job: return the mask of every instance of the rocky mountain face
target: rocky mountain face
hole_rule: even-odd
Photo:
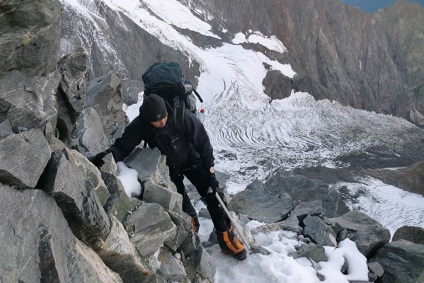
[[[0,169],[0,250],[0,282],[213,282],[215,268],[197,235],[192,229],[189,217],[181,211],[182,199],[169,177],[164,157],[157,150],[137,148],[125,161],[135,171],[144,189],[143,198],[134,198],[127,195],[119,178],[116,164],[111,156],[106,157],[108,163],[99,170],[85,158],[106,148],[122,131],[128,122],[122,109],[124,85],[136,88],[133,75],[145,68],[129,67],[130,61],[113,66],[113,53],[102,51],[102,34],[91,35],[101,30],[96,25],[102,25],[103,31],[107,30],[106,22],[90,20],[62,7],[58,0],[15,1],[9,0],[0,5]],[[383,282],[394,282],[408,278],[412,282],[423,275],[420,271],[424,261],[423,230],[416,227],[404,228],[398,235],[395,242],[389,243],[390,235],[388,230],[369,217],[357,212],[349,212],[340,194],[325,182],[314,177],[280,171],[264,182],[254,182],[232,202],[233,209],[246,215],[245,220],[258,219],[269,223],[251,234],[276,229],[291,229],[306,245],[291,257],[307,257],[314,261],[326,261],[322,245],[337,245],[338,241],[348,238],[356,242],[363,254],[368,257],[371,282],[381,276]],[[145,33],[134,36],[134,40],[157,51],[155,56],[174,56],[186,60],[184,56]],[[86,3],[107,20],[125,22],[127,28],[135,27],[121,15],[94,1]],[[422,163],[404,171],[401,184],[414,186],[414,171],[422,175]],[[73,18],[82,21],[72,27],[85,36],[74,38],[67,20]],[[126,34],[123,26],[117,24],[111,35],[119,39],[120,33]],[[155,60],[152,54],[134,60],[142,65]],[[256,206],[264,203],[280,210],[261,209]],[[378,170],[379,177],[392,173]],[[225,184],[225,175],[220,175],[220,183]],[[264,202],[252,202],[260,196]],[[148,49],[141,48],[145,54],[151,54]],[[66,55],[62,46],[69,46]],[[402,258],[401,264],[392,258]],[[59,34],[67,28],[69,33]],[[317,190],[321,199],[317,199]]]
[[[302,1],[273,0],[259,4],[255,1],[214,1],[184,0],[180,1],[195,10],[203,12],[197,15],[211,25],[214,33],[220,36],[220,40],[185,30],[179,31],[192,39],[197,46],[217,45],[231,41],[236,33],[242,32],[247,36],[256,30],[268,36],[275,35],[288,49],[283,55],[258,44],[244,44],[244,47],[261,51],[269,57],[284,63],[289,63],[297,74],[292,80],[278,72],[270,71],[264,81],[265,91],[272,99],[283,98],[290,94],[291,89],[309,92],[317,99],[328,99],[335,100],[345,105],[406,118],[419,125],[424,125],[424,71],[422,67],[424,59],[423,39],[424,27],[424,8],[417,4],[400,1],[391,7],[382,9],[373,14],[367,13],[358,8],[346,5],[337,0]],[[195,77],[199,72],[197,64],[179,51],[164,45],[158,40],[121,14],[111,10],[100,1],[93,1],[85,5],[96,17],[87,17],[66,6],[62,26],[61,56],[82,45],[88,50],[91,69],[90,76],[98,76],[114,70],[123,78],[124,96],[128,103],[134,102],[136,92],[142,90],[140,83],[141,74],[151,63],[172,58],[181,64],[185,74]],[[111,42],[112,50],[105,49],[103,42]]]
[[[252,31],[259,31],[266,35],[275,35],[287,48],[288,52],[280,56],[267,49],[265,54],[282,62],[289,63],[297,74],[290,84],[286,83],[285,91],[280,89],[284,76],[269,75],[264,83],[271,98],[281,98],[289,95],[291,89],[310,92],[317,99],[331,99],[352,107],[389,114],[414,120],[413,115],[416,109],[422,115],[424,111],[424,92],[423,88],[424,72],[422,68],[424,57],[424,8],[417,4],[400,1],[391,7],[382,9],[373,15],[356,8],[346,5],[337,0],[302,1],[289,1],[283,0],[267,1],[258,5],[256,1],[208,1],[184,0],[191,7],[206,11],[202,18],[214,17],[210,22],[218,35],[223,28],[231,34],[222,37],[230,40],[231,35],[241,31],[247,35]],[[264,47],[248,46],[254,49]],[[421,116],[415,122],[421,123]]]

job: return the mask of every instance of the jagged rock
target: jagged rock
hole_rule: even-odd
[[[161,263],[160,267],[158,268],[157,273],[163,277],[167,282],[183,282],[181,283],[189,282],[185,269],[181,261],[174,256],[171,252],[164,249],[161,249],[159,254],[158,259]]]
[[[142,201],[138,199],[130,197],[126,194],[125,190],[119,178],[114,174],[110,172],[103,172],[103,170],[101,175],[110,194],[111,194],[104,206],[106,212],[110,215],[110,214],[117,218],[123,224],[127,216],[131,213],[136,210],[137,207],[141,205]]]
[[[325,256],[325,251],[324,246],[311,243],[312,244],[307,244],[300,247],[296,252],[297,253],[292,253],[288,254],[294,258],[296,258],[305,257],[314,261],[314,262],[327,261],[328,259],[326,255]]]
[[[274,231],[282,230],[286,230],[294,232],[299,234],[302,229],[299,225],[299,221],[297,217],[295,215],[291,215],[290,217],[285,220],[281,222],[274,223],[261,225],[250,230],[251,234],[255,235],[259,233],[268,233]]]
[[[83,103],[86,89],[86,85],[85,78],[88,70],[87,65],[87,54],[85,50],[81,47],[71,53],[65,56],[59,60],[58,64],[58,68],[62,76],[62,80],[59,86],[60,93],[65,96],[63,98],[68,105],[69,109],[72,118],[72,114],[78,115],[83,109]]]
[[[127,231],[131,236],[131,240],[135,245],[137,249],[142,256],[149,256],[153,254],[167,241],[174,239],[176,235],[176,226],[171,220],[169,216],[160,205],[152,203],[144,203],[135,211],[126,218],[125,226]]]
[[[136,148],[124,161],[126,165],[137,171],[139,179],[143,184],[144,189],[143,196],[143,200],[147,202],[160,204],[163,207],[168,210],[172,210],[178,212],[182,212],[182,196],[177,191],[174,183],[170,180],[168,167],[166,165],[166,159],[157,148],[153,149],[147,148]]]
[[[111,230],[103,245],[97,251],[99,255],[108,267],[119,274],[123,281],[124,282],[134,282],[135,280],[138,282],[151,282],[155,275],[156,266],[150,266],[146,265],[145,261],[141,261],[137,251],[129,238],[124,226],[113,216],[111,218]]]
[[[2,35],[0,41],[0,75],[12,70],[24,70],[28,75],[32,76],[45,75],[51,72],[56,68],[57,56],[59,51],[60,35],[61,2],[57,0],[42,0],[38,1],[11,1],[3,2],[0,8],[0,14],[4,15],[0,18],[0,25],[2,28]]]
[[[374,255],[377,250],[389,242],[390,238],[390,234],[389,230],[373,219],[364,213],[357,211],[351,211],[339,217],[326,220],[334,225],[338,224],[342,228],[347,230],[347,237],[351,240],[355,242],[359,251],[368,258]]]
[[[3,113],[0,117],[0,123],[7,119],[15,133],[19,132],[22,129],[30,129],[37,128],[42,129],[50,121],[54,121],[57,114],[55,94],[59,85],[60,75],[57,71],[49,74],[46,76],[30,77],[19,71],[11,71],[0,78],[0,113]]]
[[[121,136],[125,128],[128,123],[126,115],[122,109],[123,105],[121,90],[121,82],[119,78],[116,74],[109,74],[102,76],[88,82],[87,87],[84,104],[85,108],[91,107],[95,109],[97,113],[100,117],[106,134],[113,140]]]
[[[334,231],[319,217],[315,216],[310,216],[310,215],[305,218],[303,222],[305,226],[303,232],[304,235],[310,238],[317,244],[321,246],[330,246],[337,247],[336,235]]]
[[[384,270],[382,266],[377,262],[369,262],[368,265],[368,269],[378,277],[380,277],[384,274]]]
[[[280,195],[284,193],[288,194],[292,198],[294,207],[295,206],[300,203],[312,201],[318,199],[322,201],[322,211],[326,217],[335,217],[344,214],[349,210],[337,191],[322,181],[283,170],[279,170],[267,178],[265,184],[268,191],[275,195]]]
[[[191,223],[191,217],[189,216],[185,213],[178,213],[171,210],[167,211],[172,221],[176,226],[176,235],[174,239],[166,241],[165,245],[173,251],[177,251],[181,244],[185,241],[188,236],[190,236],[192,231],[193,231],[193,227]]]
[[[272,100],[277,99],[281,99],[289,97],[293,88],[293,83],[292,79],[288,77],[283,75],[280,71],[272,70],[266,73],[266,76],[263,81],[263,84],[265,87],[264,93],[268,95]]]
[[[203,217],[208,219],[212,219],[211,218],[210,214],[207,208],[201,208],[199,212],[198,213],[198,217]]]
[[[297,205],[294,209],[291,215],[295,215],[299,220],[301,223],[308,215],[315,216],[319,216],[323,213],[322,208],[322,201],[320,200],[314,200],[307,202],[303,202]]]
[[[405,190],[424,196],[424,185],[423,187],[424,179],[424,161],[421,161],[404,168],[400,168],[395,170],[383,169],[371,169],[366,171],[369,175],[379,179],[388,184],[390,184]]]
[[[282,222],[281,221],[281,226],[283,230],[286,230],[294,232],[298,234],[300,233],[302,229],[299,225],[299,220],[297,216],[292,214],[289,218],[288,218]]]
[[[26,187],[34,188],[35,187],[49,160],[51,152],[50,153],[50,148],[42,132],[36,129],[33,129],[19,134],[12,134],[0,140],[0,182],[4,184],[21,188]]]
[[[10,135],[14,134],[14,133],[10,124],[9,120],[5,120],[1,122],[0,123],[0,139],[4,138]]]
[[[7,186],[0,184],[0,216],[3,222],[0,226],[0,248],[2,252],[0,259],[0,281],[5,282],[73,282],[77,283],[84,282],[122,282],[119,276],[108,268],[95,252],[79,241],[68,227],[67,222],[53,197],[38,189],[19,191]]]
[[[374,257],[370,259],[370,262],[377,262],[382,265],[384,269],[384,273],[381,278],[382,283],[390,282],[416,283],[421,274],[424,269],[424,245],[418,244],[403,240],[397,240],[389,243],[380,248],[377,252]]]
[[[184,265],[189,278],[197,278],[209,280],[209,282],[213,282],[216,271],[215,266],[210,256],[202,245],[198,236],[193,230],[191,233],[192,236],[187,237],[180,247],[178,251],[180,252],[182,258],[181,259]]]
[[[406,118],[406,119],[412,123],[413,123],[421,127],[424,127],[424,115],[422,115],[419,111],[415,109],[411,109],[408,114]]]
[[[424,245],[424,228],[420,227],[403,226],[403,227],[398,228],[395,232],[392,238],[392,241],[402,240],[406,240],[417,244],[421,244]]]
[[[57,126],[61,140],[65,141],[67,144],[76,120],[83,110],[83,102],[85,99],[85,76],[87,72],[86,54],[82,48],[80,48],[75,51],[63,57],[58,63],[58,68],[62,77],[56,97],[58,106],[58,121]]]
[[[248,185],[244,191],[238,193],[230,200],[229,208],[240,214],[247,215],[249,218],[268,223],[278,222],[286,218],[291,210],[293,209],[291,197],[285,194],[276,195],[269,191],[266,185],[259,180],[255,180],[254,182]]]
[[[96,111],[92,108],[85,108],[77,119],[75,123],[74,127],[71,132],[72,146],[73,148],[77,148],[79,152],[84,153],[97,153],[105,150],[111,145],[111,141],[104,133],[101,120]]]
[[[46,191],[54,197],[66,218],[73,232],[78,238],[95,250],[108,235],[110,230],[110,223],[109,218],[102,206],[97,191],[100,194],[105,193],[105,197],[101,197],[105,203],[109,195],[102,180],[88,169],[92,165],[92,169],[98,172],[92,164],[78,152],[71,150],[65,149],[60,152],[53,152],[50,160],[43,175],[40,179],[38,187]]]
[[[158,203],[163,207],[168,210],[172,210],[178,212],[182,212],[182,195],[165,187],[154,184],[150,181],[144,182],[144,188],[143,201],[151,203]]]
[[[155,184],[163,186],[171,189],[176,192],[176,188],[174,183],[171,180],[169,176],[169,170],[166,164],[166,157],[160,153],[160,151],[156,148],[152,149],[148,148],[135,148],[133,152],[129,156],[124,159],[124,163],[128,166],[138,171],[140,181],[144,182],[148,180],[152,180]]]

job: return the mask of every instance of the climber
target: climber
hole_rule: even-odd
[[[122,136],[107,150],[99,153],[90,159],[98,168],[104,164],[103,158],[111,152],[116,162],[121,161],[130,154],[137,145],[144,141],[152,148],[157,147],[165,156],[171,179],[175,183],[177,190],[183,197],[183,209],[192,219],[193,228],[197,233],[200,227],[197,214],[183,185],[184,176],[194,185],[207,206],[213,222],[219,245],[223,253],[231,255],[238,260],[244,260],[247,256],[247,252],[235,235],[229,219],[215,197],[219,184],[215,176],[213,149],[208,135],[203,125],[194,114],[187,110],[184,111],[184,128],[179,130],[175,126],[172,115],[167,115],[174,110],[159,96],[153,93],[145,97],[138,116],[127,126]]]

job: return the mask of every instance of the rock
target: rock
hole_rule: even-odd
[[[167,241],[174,239],[176,235],[176,227],[162,207],[157,204],[149,203],[144,203],[135,211],[126,218],[125,226],[127,231],[131,236],[131,240],[135,245],[137,249],[142,256],[149,256],[157,252],[162,245]]]
[[[0,57],[0,76],[9,71],[14,70],[21,70],[31,76],[45,75],[53,71],[56,67],[59,50],[60,36],[61,2],[56,0],[42,0],[40,1],[23,1],[17,2],[11,1],[2,5],[1,12],[4,16],[0,21],[0,25],[2,28],[2,34],[0,42],[0,50],[2,50]]]
[[[290,217],[285,220],[281,222],[274,223],[261,225],[261,226],[251,229],[251,234],[255,235],[259,233],[266,233],[274,231],[282,230],[286,230],[294,232],[298,234],[300,233],[302,229],[299,225],[299,221],[297,217],[296,216],[292,214]]]
[[[418,110],[414,109],[410,109],[408,114],[406,117],[406,119],[412,123],[413,123],[421,127],[424,127],[424,115],[419,112]]]
[[[66,220],[57,205],[55,199],[41,190],[36,189],[19,191],[7,186],[0,184],[0,218],[8,225],[0,225],[0,248],[2,252],[0,259],[0,281],[5,282],[73,282],[77,283],[84,282],[122,282],[119,276],[107,267],[95,252],[77,239],[69,228]]]
[[[163,277],[167,282],[185,282],[187,275],[184,267],[181,261],[176,258],[171,252],[163,249],[161,249],[157,259],[162,263],[158,269],[157,273]]]
[[[154,203],[160,204],[163,208],[182,213],[182,202],[183,200],[182,195],[166,187],[157,185],[149,181],[144,183],[144,190],[143,199],[145,202]]]
[[[36,187],[37,183],[47,164],[50,158],[50,148],[43,134],[40,130],[33,129],[19,134],[12,134],[0,140],[0,182],[6,184],[20,188],[28,187],[32,188]]]
[[[36,128],[43,129],[46,124],[51,121],[55,121],[57,114],[55,94],[59,85],[60,77],[59,72],[50,73],[45,76],[33,77],[28,76],[22,72],[18,71],[12,71],[0,77],[0,114],[1,112],[0,123],[7,119],[15,133],[17,133],[24,128],[28,130]]]
[[[384,273],[384,270],[382,266],[377,262],[370,262],[369,261],[368,266],[369,271],[373,272],[377,277],[381,277]]]
[[[293,83],[292,79],[284,75],[280,71],[272,70],[266,73],[266,76],[262,82],[265,87],[264,93],[268,95],[271,100],[277,99],[281,99],[289,97],[293,89]]]
[[[362,212],[356,211],[351,211],[339,217],[328,219],[327,220],[334,225],[340,225],[341,229],[346,229],[348,234],[348,238],[354,242],[355,242],[359,251],[368,258],[373,256],[377,250],[389,242],[390,238],[390,232],[378,222]]]
[[[417,244],[403,240],[397,240],[389,243],[380,248],[377,252],[374,257],[369,260],[371,262],[378,262],[384,269],[384,273],[381,278],[381,282],[393,282],[412,283],[416,283],[421,274],[424,269],[424,245]]]
[[[171,251],[177,251],[181,245],[186,239],[187,237],[191,237],[191,235],[193,231],[193,227],[191,223],[191,217],[189,216],[185,213],[177,213],[173,211],[168,211],[168,213],[172,221],[176,226],[176,234],[175,238],[166,241],[165,244]]]
[[[84,107],[86,108],[90,107],[94,108],[101,119],[106,135],[110,137],[113,140],[122,136],[123,131],[128,123],[126,115],[122,109],[123,105],[121,90],[121,82],[118,76],[114,74],[109,74],[102,76],[88,82],[85,96]]]
[[[208,212],[207,208],[201,208],[199,212],[198,213],[198,217],[203,217],[207,219],[211,219],[211,217],[209,211]]]
[[[5,120],[1,122],[0,123],[0,139],[2,139],[10,135],[14,134],[14,133],[10,124],[9,120]]]
[[[57,126],[61,140],[69,144],[70,135],[75,122],[83,110],[83,102],[85,99],[85,93],[86,89],[85,84],[87,70],[87,66],[86,62],[87,58],[85,51],[81,48],[78,48],[77,50],[59,60],[58,64],[58,68],[62,77],[59,86],[59,90],[56,96],[57,100],[58,116]]]
[[[291,215],[295,215],[299,220],[301,223],[307,215],[315,216],[319,216],[323,213],[322,208],[322,201],[320,200],[314,200],[307,202],[303,202],[299,204],[295,207],[293,213],[292,211]]]
[[[314,261],[314,262],[327,261],[328,259],[326,255],[325,254],[325,250],[323,246],[315,244],[311,243],[313,244],[307,244],[300,247],[296,252],[297,253],[290,253],[289,255],[295,258],[305,257]]]
[[[109,137],[104,133],[101,120],[96,111],[92,108],[85,108],[80,115],[76,120],[74,127],[72,129],[70,139],[72,140],[71,147],[73,148],[77,148],[79,152],[83,153],[98,153],[107,149],[111,144]]]
[[[180,64],[184,74],[190,74],[191,79],[199,76],[199,65],[195,60],[190,60],[180,51],[164,44],[153,35],[139,27],[137,23],[126,17],[119,11],[113,9],[101,2],[89,2],[80,4],[90,13],[95,16],[88,19],[76,6],[68,3],[64,3],[61,30],[62,36],[60,57],[69,53],[82,45],[91,47],[88,53],[88,78],[95,78],[114,70],[122,79],[123,96],[127,105],[133,104],[139,93],[145,89],[141,79],[143,72],[153,63],[171,58]],[[130,42],[140,50],[155,50],[155,52],[147,52],[141,56],[134,56],[134,50],[125,42]],[[78,33],[74,32],[76,26],[81,27]]]
[[[111,229],[110,233],[102,245],[97,252],[102,259],[109,268],[118,273],[124,282],[133,282],[136,277],[138,282],[150,282],[154,276],[155,270],[150,266],[146,266],[145,262],[141,260],[123,225],[113,216],[111,218]]]
[[[156,148],[152,149],[148,148],[135,148],[133,152],[129,156],[124,159],[124,163],[128,166],[138,171],[140,182],[144,182],[148,180],[152,180],[155,183],[171,189],[176,192],[176,188],[174,183],[171,180],[169,176],[169,170],[166,164],[166,157],[160,153],[160,151]]]
[[[66,149],[60,152],[53,152],[51,159],[37,186],[53,196],[61,209],[69,224],[74,234],[85,243],[94,249],[97,249],[99,245],[102,245],[102,240],[108,236],[110,229],[110,221],[99,199],[96,189],[101,179],[85,170],[88,166],[94,166],[86,159],[76,151]],[[103,184],[101,191],[107,191]],[[86,161],[85,165],[79,163]],[[77,158],[79,154],[81,159]]]
[[[124,223],[127,216],[134,211],[142,204],[142,201],[136,198],[128,197],[122,184],[119,178],[114,174],[110,172],[102,172],[101,176],[104,181],[106,186],[111,194],[104,206],[105,211],[110,215],[112,215],[122,223]]]
[[[286,193],[292,198],[294,206],[298,205],[300,203],[314,201],[318,199],[322,201],[322,212],[327,217],[333,217],[341,215],[345,213],[349,210],[337,191],[333,188],[330,188],[329,185],[320,180],[308,177],[283,170],[279,170],[272,175],[267,177],[265,184],[268,191],[277,196]]]
[[[62,80],[59,87],[61,94],[64,95],[63,99],[65,100],[67,105],[66,107],[69,111],[71,115],[69,116],[76,118],[72,114],[79,115],[83,109],[83,101],[85,100],[86,82],[86,75],[88,70],[87,65],[87,52],[81,47],[73,52],[65,56],[58,61],[58,68],[62,76]]]
[[[304,235],[311,238],[313,242],[321,246],[330,246],[337,247],[336,235],[334,231],[320,218],[316,216],[307,216],[303,222],[305,226],[303,232]]]
[[[192,231],[191,236],[187,237],[178,250],[182,257],[182,261],[184,265],[189,278],[197,278],[199,277],[208,280],[213,283],[216,270],[215,266],[210,256],[205,249],[201,244],[200,240],[197,234]]]
[[[293,209],[292,204],[292,200],[287,194],[276,195],[272,194],[262,182],[257,180],[247,186],[245,190],[236,194],[230,201],[229,208],[235,211],[236,213],[245,215],[252,219],[267,223],[277,222],[287,218],[289,212]]]
[[[420,227],[403,226],[403,227],[398,228],[395,232],[392,238],[392,241],[402,240],[406,240],[417,244],[421,244],[424,245],[424,228]]]
[[[366,171],[369,175],[379,179],[388,184],[393,185],[400,188],[410,192],[416,193],[424,196],[424,186],[422,185],[424,182],[424,161],[413,164],[407,167],[394,170],[386,169],[371,169]]]

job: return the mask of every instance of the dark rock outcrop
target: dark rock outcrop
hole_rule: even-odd
[[[389,242],[390,238],[390,231],[375,220],[363,213],[358,211],[351,211],[339,217],[333,218],[327,220],[334,225],[334,229],[340,238],[341,233],[345,233],[345,235],[357,244],[358,250],[368,258],[374,255],[377,250]]]
[[[230,203],[230,208],[238,213],[246,215],[250,218],[263,222],[268,223],[278,222],[287,218],[291,210],[293,209],[292,200],[290,196],[286,194],[282,194],[278,196],[270,193],[262,182],[256,181],[249,185],[248,185],[244,191],[234,196]]]
[[[388,184],[390,184],[410,192],[416,193],[424,196],[424,162],[419,162],[410,166],[403,168],[395,170],[383,169],[373,169],[367,170],[368,174],[383,181]]]
[[[414,243],[424,245],[424,228],[420,227],[407,226],[403,226],[396,230],[392,238],[392,241],[402,240],[406,240]]]
[[[3,1],[0,7],[0,24],[1,28],[0,35],[0,68],[0,76],[14,70],[19,70],[30,76],[45,76],[55,70],[57,66],[57,56],[59,52],[60,24],[62,14],[61,3],[56,0],[39,0],[35,1]]]
[[[30,190],[20,191],[5,185],[0,185],[0,215],[3,220],[0,230],[2,256],[0,258],[0,277],[2,282],[32,282],[36,281],[47,282],[122,282],[121,278],[104,264],[97,254],[74,236],[58,206],[53,198],[41,190]]]
[[[50,158],[50,148],[42,132],[36,129],[32,129],[18,134],[12,134],[0,140],[0,158],[1,162],[0,167],[0,183],[15,186],[19,188],[30,187],[35,187]],[[11,152],[15,152],[15,154],[10,154]]]
[[[394,241],[384,246],[378,250],[375,256],[370,260],[380,263],[384,269],[384,273],[381,279],[381,282],[396,282],[413,283],[422,282],[418,280],[424,269],[424,245],[417,244],[403,240]]]

